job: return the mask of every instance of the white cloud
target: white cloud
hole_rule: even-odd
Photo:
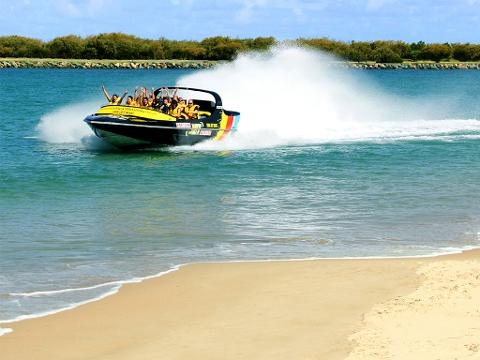
[[[110,0],[82,0],[78,1],[72,0],[56,0],[57,7],[61,13],[67,16],[74,17],[91,17],[95,16],[104,11],[107,6],[113,2]]]
[[[255,8],[262,7],[263,7],[269,2],[265,0],[244,0],[243,3],[242,7],[237,13],[235,17],[237,21],[246,23],[250,22],[253,18]]]
[[[195,2],[198,2],[197,0],[170,0],[170,3],[175,6],[179,6],[183,8],[190,9],[192,8]],[[202,4],[202,2],[200,2],[198,3]]]
[[[385,6],[386,5],[396,2],[396,0],[367,0],[366,9],[370,11],[374,11],[379,9]]]
[[[258,12],[258,10],[267,8],[276,9],[281,9],[289,11],[298,18],[303,18],[305,15],[305,10],[320,10],[326,7],[328,0],[314,1],[290,0],[282,0],[278,1],[268,0],[240,0],[239,2],[241,7],[235,17],[237,21],[247,23],[253,21]]]

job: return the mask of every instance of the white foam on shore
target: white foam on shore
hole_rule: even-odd
[[[117,286],[111,290],[101,295],[82,302],[73,303],[68,306],[48,311],[37,313],[26,315],[22,315],[11,319],[1,320],[0,324],[7,324],[24,320],[32,319],[46,316],[73,309],[79,306],[103,299],[109,296],[117,293],[121,286]]]
[[[172,267],[171,269],[152,275],[143,277],[138,277],[123,281],[119,281],[108,283],[109,284],[117,284],[112,289],[96,297],[84,301],[73,303],[65,307],[43,312],[26,315],[22,315],[11,319],[0,320],[0,324],[9,324],[20,321],[25,320],[43,317],[74,309],[78,307],[89,303],[98,301],[117,293],[124,284],[128,284],[139,283],[145,280],[160,277],[162,276],[178,270],[182,265]],[[104,287],[109,285],[105,284],[101,284],[90,287],[70,289],[34,292],[28,293],[13,293],[9,295],[26,296],[26,297],[33,296],[40,296],[50,294],[55,294],[76,291],[86,290]],[[4,335],[12,331],[10,328],[9,331],[2,332],[0,327],[0,336]]]
[[[447,247],[432,253],[417,255],[374,256],[360,256],[330,257],[316,257],[300,258],[280,259],[276,258],[270,259],[241,260],[218,261],[206,262],[194,262],[182,265],[208,263],[217,263],[221,264],[236,263],[250,263],[273,262],[296,262],[307,261],[330,260],[377,260],[388,259],[392,260],[397,259],[414,259],[431,258],[459,254],[468,251],[480,249],[480,245],[475,246],[466,246],[457,248],[455,247]]]
[[[9,296],[16,297],[35,297],[48,296],[52,295],[83,291],[92,290],[115,285],[121,285],[125,283],[124,281],[114,281],[91,286],[85,287],[75,288],[71,288],[55,290],[44,291],[24,292],[15,292],[9,293]],[[141,282],[140,278],[135,278],[128,282]]]
[[[12,332],[13,330],[9,328],[0,328],[0,336],[2,336]]]

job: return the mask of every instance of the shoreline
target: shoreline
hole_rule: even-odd
[[[2,328],[2,324],[13,324],[22,321],[41,318],[72,310],[90,303],[100,301],[106,298],[117,294],[125,285],[138,284],[152,279],[156,279],[174,272],[178,271],[185,266],[214,264],[221,265],[248,263],[295,262],[334,260],[354,260],[395,260],[434,259],[438,257],[461,255],[466,252],[480,250],[480,246],[469,246],[446,252],[421,255],[383,256],[345,257],[321,257],[299,258],[271,259],[236,260],[201,262],[190,262],[174,265],[169,269],[150,275],[123,280],[118,280],[94,285],[81,288],[73,288],[27,293],[10,293],[14,295],[21,295],[36,296],[45,294],[70,292],[77,291],[82,291],[110,286],[118,286],[96,297],[79,302],[73,303],[66,307],[27,315],[21,315],[12,319],[0,320],[0,337],[5,334],[11,332],[1,333],[6,328]]]
[[[452,263],[463,265],[469,262],[480,263],[480,250],[470,250],[459,254],[403,259],[292,260],[192,264],[183,266],[177,271],[136,284],[126,284],[116,295],[47,317],[2,324],[14,331],[0,337],[0,344],[5,359],[27,359],[34,351],[38,359],[100,357],[110,359],[126,359],[132,356],[145,357],[191,358],[201,353],[211,358],[223,358],[227,352],[230,358],[267,358],[285,354],[296,357],[323,354],[330,359],[343,359],[355,348],[350,337],[354,334],[362,334],[362,321],[368,320],[372,309],[391,300],[405,297],[422,287],[426,275],[417,273],[423,265],[448,266]],[[473,343],[470,347],[469,353],[476,349]],[[358,338],[353,341],[362,344]]]
[[[207,69],[228,61],[190,60],[108,60],[86,59],[53,59],[31,58],[0,58],[0,69],[36,68],[55,69],[123,69],[127,70],[136,69]],[[415,61],[399,63],[353,62],[349,61],[332,61],[327,65],[337,68],[347,68],[363,70],[480,70],[480,62],[449,62]]]

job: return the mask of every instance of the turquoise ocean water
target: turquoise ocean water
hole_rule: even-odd
[[[227,260],[426,255],[457,251],[479,245],[480,217],[480,168],[478,164],[480,145],[480,71],[345,71],[319,70],[324,64],[312,54],[281,52],[270,57],[239,59],[236,63],[210,71],[176,70],[44,70],[40,69],[0,70],[0,231],[0,320],[33,316],[94,299],[117,290],[122,282],[164,272],[186,262]],[[187,84],[207,86],[222,93],[227,106],[242,113],[238,138],[224,143],[177,149],[119,152],[100,144],[81,120],[103,102],[99,87],[103,82],[111,92],[140,85]],[[294,55],[301,68],[286,72],[285,67]]]

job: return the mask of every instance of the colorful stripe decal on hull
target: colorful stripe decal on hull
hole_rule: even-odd
[[[222,118],[220,126],[221,130],[219,130],[215,138],[216,140],[220,140],[222,139],[232,131],[235,131],[239,120],[239,116],[228,115],[224,115],[224,117]]]

